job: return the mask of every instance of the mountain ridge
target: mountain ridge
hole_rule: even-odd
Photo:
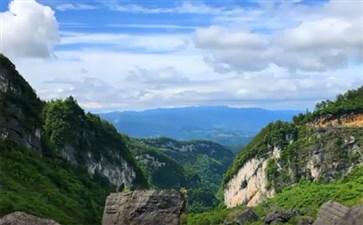
[[[283,110],[274,111],[258,108],[234,108],[223,106],[203,106],[199,107],[190,107],[157,109],[152,109],[139,112],[134,111],[116,112],[105,113],[99,115],[103,118],[114,124],[119,131],[133,137],[148,138],[154,138],[166,136],[182,141],[200,139],[213,141],[223,145],[232,146],[237,146],[244,145],[263,127],[272,121],[278,120],[291,121],[293,115],[301,111]]]

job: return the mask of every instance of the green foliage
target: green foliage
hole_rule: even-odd
[[[75,156],[77,161],[81,166],[86,161],[88,153],[91,153],[94,159],[99,160],[103,157],[111,163],[119,163],[119,158],[121,157],[133,167],[136,173],[135,187],[147,187],[147,182],[141,170],[137,167],[133,157],[127,148],[124,140],[114,127],[113,125],[96,115],[89,113],[86,114],[83,109],[79,106],[74,98],[71,96],[64,100],[57,100],[49,102],[47,104],[43,109],[42,114],[44,122],[43,128],[45,135],[49,141],[50,145],[59,151],[59,152],[68,145],[77,150]]]
[[[294,116],[293,120],[295,124],[305,124],[314,120],[322,116],[338,117],[342,115],[347,114],[354,112],[363,112],[363,86],[355,90],[349,90],[344,94],[340,94],[336,97],[335,101],[328,100],[317,103],[313,113],[307,111],[306,115],[301,113],[296,116]]]
[[[292,209],[299,209],[306,214],[303,216],[293,217],[287,224],[297,224],[299,220],[305,216],[310,216],[315,217],[321,205],[329,200],[333,200],[348,206],[352,206],[363,203],[363,166],[357,166],[348,175],[330,183],[324,183],[314,182],[304,179],[295,185],[284,189],[272,198],[258,205],[253,209],[261,219],[275,208]],[[241,206],[229,209],[221,208],[206,212],[200,213],[192,213],[188,215],[187,221],[186,225],[196,225],[205,224],[212,225],[224,224],[225,221],[234,221],[237,216],[245,209],[245,206]],[[262,219],[262,220],[247,224],[254,225],[263,225],[264,223]],[[273,164],[272,160],[270,163]]]
[[[311,215],[315,215],[319,207],[324,203],[330,200],[336,201],[348,206],[352,206],[358,204],[363,203],[363,166],[357,166],[350,174],[330,183],[322,183],[309,181],[304,179],[295,185],[290,187],[284,188],[281,193],[277,194],[276,196],[262,204],[263,206],[276,207],[276,206],[288,209],[294,208],[303,210],[310,207],[313,211]]]
[[[234,154],[221,145],[208,141],[193,141],[183,142],[168,138],[163,137],[152,139],[132,139],[128,138],[128,145],[131,150],[138,159],[140,165],[147,176],[151,185],[156,188],[170,188],[179,189],[179,187],[185,187],[188,191],[188,210],[191,212],[200,212],[211,209],[217,206],[221,202],[217,199],[216,194],[220,186],[222,175],[231,162]],[[163,166],[157,167],[143,159],[151,157],[160,162],[165,163]]]
[[[61,157],[52,158],[46,157],[41,158],[37,155],[31,153],[17,144],[8,141],[0,143],[0,217],[14,211],[23,211],[40,217],[51,218],[64,225],[83,224],[100,224],[103,212],[104,202],[109,192],[114,189],[104,177],[98,176],[90,178],[87,172],[76,168],[70,165],[66,160]]]

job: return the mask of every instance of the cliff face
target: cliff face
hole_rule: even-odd
[[[40,155],[46,154],[51,155],[54,151],[62,156],[74,165],[82,167],[88,170],[91,175],[98,173],[103,175],[108,178],[109,182],[118,187],[123,186],[132,186],[136,183],[145,183],[145,179],[140,171],[137,167],[122,137],[112,125],[102,120],[97,116],[83,111],[72,97],[65,100],[58,100],[46,103],[42,102],[31,87],[18,72],[13,64],[4,56],[0,54],[0,141],[12,141]]]
[[[291,185],[302,179],[317,180],[323,182],[327,182],[336,179],[349,172],[352,167],[363,162],[363,129],[358,127],[317,128],[309,126],[295,126],[291,124],[286,124],[282,125],[272,125],[268,131],[257,137],[258,140],[253,141],[236,160],[232,166],[234,172],[225,184],[224,195],[224,201],[228,208],[243,204],[250,206],[254,206],[258,203],[272,196],[283,188]]]
[[[315,111],[311,112],[301,113],[293,117],[293,122],[289,123],[278,121],[267,126],[248,144],[236,158],[224,176],[224,201],[229,208],[242,204],[253,206],[280,191],[285,187],[290,186],[304,179],[326,183],[339,178],[346,174],[356,165],[363,164],[363,86],[355,90],[350,90],[343,94],[339,94],[335,101],[328,100],[320,102],[316,106]]]
[[[327,115],[315,120],[315,121],[309,123],[308,125],[316,127],[320,127],[324,128],[331,127],[363,127],[363,113],[361,112],[354,112],[352,113],[351,113],[339,116]]]
[[[161,190],[157,191],[137,191],[122,193],[114,193],[108,196],[104,212],[102,224],[105,225],[122,225],[126,224],[131,225],[179,225],[181,215],[185,212],[187,203],[184,195],[179,192],[167,190]]]
[[[28,83],[24,80],[16,70],[15,67],[7,58],[0,54],[0,140],[11,140],[26,147],[27,149],[36,151],[38,154],[42,154],[41,137],[41,122],[40,118],[42,103],[37,97],[35,93]]]
[[[86,168],[90,174],[99,173],[107,177],[109,181],[117,187],[124,186],[131,186],[137,175],[142,176],[137,167],[130,153],[127,148],[122,136],[118,133],[112,125],[107,122],[102,120],[97,116],[90,113],[86,114],[72,97],[62,100],[58,100],[47,103],[46,107],[43,109],[44,133],[49,140],[51,145],[55,146],[56,150],[72,163]]]

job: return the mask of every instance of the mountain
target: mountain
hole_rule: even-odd
[[[114,124],[119,131],[130,136],[145,138],[167,136],[179,140],[210,140],[225,145],[232,146],[243,145],[249,142],[254,135],[263,127],[269,123],[276,120],[291,121],[292,117],[298,111],[280,110],[273,111],[256,108],[247,108],[243,109],[218,106],[212,107],[192,107],[164,109],[156,109],[139,112],[128,111],[124,112],[115,112],[100,114],[100,116]]]
[[[224,194],[225,204],[230,207],[246,203],[251,206],[255,205],[267,197],[272,196],[283,188],[293,184],[302,179],[317,180],[325,182],[339,178],[348,172],[353,166],[363,162],[363,87],[350,91],[343,95],[339,95],[335,101],[328,101],[317,104],[316,110],[312,113],[300,114],[294,117],[294,122],[285,122],[277,121],[266,126],[245,148],[236,158],[224,177],[225,190]],[[247,185],[237,185],[242,183]],[[257,182],[248,182],[253,180]]]
[[[189,215],[188,224],[222,224],[227,221],[239,220],[237,216],[243,212],[247,207],[251,207],[259,218],[252,224],[272,224],[273,220],[288,224],[312,224],[320,206],[327,201],[334,200],[346,206],[353,206],[363,203],[363,194],[362,189],[363,177],[363,87],[338,95],[335,101],[325,101],[318,103],[314,111],[303,114],[299,114],[293,118],[293,122],[286,122],[278,121],[271,123],[261,130],[254,138],[236,157],[223,178],[223,187],[224,203],[227,208],[200,214]],[[323,206],[322,210],[328,210],[319,221],[329,219],[328,216],[338,218],[339,214],[334,208],[331,212]],[[361,205],[353,209],[361,209]]]
[[[0,216],[16,211],[21,211],[42,217],[51,218],[62,224],[100,224],[105,199],[112,190],[119,190],[126,187],[135,188],[147,187],[147,182],[127,147],[124,139],[111,124],[99,118],[99,116],[84,112],[72,97],[62,100],[44,102],[39,99],[29,84],[23,79],[9,59],[0,54]]]
[[[186,188],[188,192],[188,200],[189,198],[188,209],[191,212],[199,212],[212,209],[219,204],[216,194],[219,188],[223,175],[234,158],[234,154],[229,150],[223,146],[209,141],[178,141],[170,138],[163,137],[152,139],[128,138],[128,144],[129,148],[135,156],[140,166],[148,178],[149,182],[153,188],[171,188],[175,189]]]

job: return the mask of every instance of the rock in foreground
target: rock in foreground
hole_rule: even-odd
[[[31,215],[21,212],[15,212],[10,214],[9,214],[1,218],[0,219],[0,225],[60,225],[60,224],[52,220],[47,219],[39,218],[35,216]]]
[[[187,201],[185,195],[177,191],[165,190],[145,190],[141,191],[137,191],[122,193],[112,193],[107,197],[102,224],[105,225],[141,225],[139,224],[148,225],[176,225],[180,224],[180,216],[185,212]]]
[[[338,203],[333,201],[328,201],[330,202],[325,203],[320,209],[318,216],[314,225],[363,225],[363,205],[356,206],[351,208],[346,207]]]

